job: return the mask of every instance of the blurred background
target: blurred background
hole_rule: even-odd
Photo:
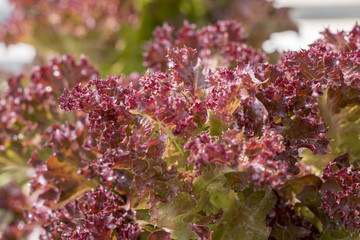
[[[72,54],[77,55],[81,53],[88,54],[91,61],[99,65],[102,72],[117,74],[121,72],[127,74],[133,71],[143,71],[141,56],[143,43],[151,37],[151,33],[155,27],[165,21],[169,22],[173,25],[179,26],[179,22],[172,22],[171,16],[180,14],[171,12],[166,15],[159,6],[166,6],[165,1],[156,0],[142,1],[144,0],[134,1],[133,6],[126,1],[121,1],[123,6],[118,10],[122,13],[127,12],[126,18],[121,20],[127,24],[122,24],[118,34],[113,36],[108,32],[97,31],[82,33],[80,27],[76,26],[76,37],[80,38],[80,45],[69,33],[67,29],[51,29],[55,32],[49,32],[45,25],[43,29],[30,29],[29,24],[19,31],[19,25],[15,22],[11,22],[9,30],[2,38],[0,29],[0,70],[6,77],[10,73],[19,73],[26,65],[34,64],[34,59],[38,58],[35,64],[42,64],[42,60],[58,54]],[[320,33],[326,27],[333,31],[344,30],[350,30],[360,19],[360,1],[356,0],[304,0],[300,1],[290,0],[276,0],[273,5],[277,8],[290,8],[289,14],[296,26],[289,24],[278,29],[273,28],[270,33],[259,42],[251,45],[262,49],[269,54],[277,51],[305,49],[311,43],[319,37]],[[181,17],[175,16],[182,21],[186,19],[199,25],[211,23],[216,18],[223,17],[214,10],[223,6],[227,7],[237,1],[220,0],[218,4],[210,4],[206,1],[198,0],[185,1],[175,0],[173,2],[178,5]],[[16,3],[22,5],[22,1],[15,0],[10,4],[8,0],[0,0],[0,24],[4,24],[11,19],[12,11],[21,18],[32,17],[33,23],[44,24],[41,19],[35,18],[24,11],[33,12],[39,10],[26,5],[14,11]],[[246,15],[246,11],[250,12],[254,6],[247,1],[239,1],[238,8],[242,7],[244,12],[244,19],[259,18],[255,15]],[[49,14],[47,21],[56,22],[51,27],[55,28],[59,15],[56,12]],[[98,46],[90,41],[97,35],[103,35],[99,42],[104,46]],[[61,43],[57,35],[58,31],[63,32]],[[81,42],[85,37],[89,43],[87,47]],[[251,27],[261,29],[262,25],[256,24]],[[15,37],[9,36],[13,28]],[[32,1],[40,5],[42,1]],[[281,18],[276,21],[281,23]],[[114,23],[114,28],[119,27]],[[72,18],[71,13],[67,17]],[[105,19],[111,23],[111,19]],[[18,37],[20,31],[22,36]],[[67,43],[66,47],[63,42]]]
[[[315,40],[319,38],[322,31],[327,28],[334,32],[339,31],[348,31],[352,29],[354,25],[360,20],[360,1],[356,0],[344,0],[340,1],[334,0],[304,0],[300,1],[290,0],[276,0],[274,4],[278,7],[287,7],[291,8],[290,13],[292,18],[296,23],[299,29],[298,33],[291,31],[286,31],[272,34],[270,40],[266,41],[263,45],[264,50],[268,52],[276,50],[282,51],[287,50],[295,50],[304,49]]]
[[[16,44],[12,44],[7,47],[4,42],[0,42],[0,69],[5,70],[16,73],[22,70],[21,69],[22,65],[26,64],[30,64],[33,60],[36,54],[35,48],[28,44],[20,43]],[[6,0],[0,0],[0,24],[3,24],[11,15],[13,8],[11,4]]]

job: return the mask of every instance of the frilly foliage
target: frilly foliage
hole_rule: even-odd
[[[197,30],[187,22],[176,34],[167,24],[153,33],[160,41],[149,43],[145,63],[150,69],[141,77],[110,76],[105,79],[100,78],[97,71],[84,59],[77,64],[71,56],[53,60],[49,65],[35,70],[27,87],[21,86],[21,77],[10,78],[8,89],[1,102],[2,122],[1,155],[5,165],[10,161],[9,152],[25,151],[30,157],[29,163],[33,170],[29,198],[18,189],[9,185],[1,189],[5,200],[0,201],[0,207],[9,219],[2,227],[3,236],[28,236],[36,231],[41,239],[257,239],[356,239],[360,230],[359,161],[359,130],[360,70],[358,61],[360,45],[359,25],[349,33],[342,32],[335,34],[325,31],[323,38],[311,45],[308,50],[283,53],[278,64],[270,65],[265,56],[248,46],[240,26],[231,20]],[[320,177],[312,173],[312,161],[321,157],[335,159],[327,163]],[[304,163],[301,156],[304,149],[309,149],[313,155],[307,155]],[[13,147],[25,143],[25,148],[15,151]],[[35,142],[31,130],[39,134],[39,140]]]

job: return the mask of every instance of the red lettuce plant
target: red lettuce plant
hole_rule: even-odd
[[[42,239],[250,239],[357,239],[360,227],[359,162],[359,62],[359,25],[349,33],[342,32],[335,34],[325,31],[324,38],[311,45],[308,50],[284,53],[277,65],[266,63],[266,57],[248,46],[239,25],[234,22],[220,22],[196,31],[195,26],[187,24],[176,33],[167,25],[154,31],[157,41],[149,44],[146,61],[149,70],[141,77],[110,76],[105,79],[99,78],[95,69],[82,60],[78,65],[69,56],[58,63],[54,62],[41,71],[35,70],[28,90],[10,81],[3,105],[5,119],[14,115],[18,118],[33,113],[24,94],[31,90],[39,94],[49,88],[51,93],[35,116],[49,112],[57,115],[55,124],[47,122],[35,126],[42,138],[38,148],[30,144],[32,153],[29,162],[33,170],[30,186],[30,198],[25,198],[21,191],[10,185],[2,189],[6,198],[0,202],[0,207],[11,219],[2,227],[3,236],[28,237],[32,234]],[[335,160],[325,162],[321,176],[314,175],[317,165],[313,163],[320,158]],[[20,125],[13,123],[3,131],[4,139],[12,144],[11,129]],[[56,80],[61,64],[68,66],[69,74],[61,72],[62,80]],[[18,105],[14,97],[20,95],[21,108],[25,113],[13,111]],[[12,149],[11,145],[3,143],[3,150]],[[56,108],[57,96],[63,112]],[[15,198],[25,206],[19,208]],[[60,96],[59,87],[66,88]],[[306,148],[313,154],[304,154]],[[47,119],[42,117],[36,123]]]
[[[54,52],[61,54],[86,54],[103,72],[122,72],[129,73],[143,70],[141,63],[142,42],[150,38],[154,28],[167,22],[177,28],[181,26],[184,20],[189,20],[197,24],[214,23],[219,19],[235,19],[241,21],[245,27],[245,31],[249,36],[251,45],[260,48],[262,43],[269,38],[271,33],[287,30],[296,30],[296,26],[290,18],[288,9],[275,7],[273,2],[264,0],[224,0],[218,1],[200,0],[150,0],[146,1],[138,0],[105,0],[101,1],[93,0],[60,0],[54,1],[24,0],[9,0],[13,7],[13,11],[10,17],[0,26],[0,40],[8,44],[23,42],[33,45],[36,49],[38,54],[38,60],[52,56]]]
[[[168,62],[171,65],[176,64],[179,60],[176,55],[172,51],[168,52],[168,49],[179,48],[186,46],[197,50],[191,54],[194,60],[200,58],[206,67],[215,69],[218,67],[233,67],[237,64],[249,64],[254,65],[258,63],[263,63],[267,60],[264,54],[255,50],[247,45],[242,26],[233,21],[220,21],[215,25],[211,25],[198,30],[194,24],[185,23],[181,28],[174,32],[174,28],[166,24],[161,27],[156,28],[153,34],[155,40],[148,42],[144,60],[144,65],[154,71],[166,71]]]
[[[13,163],[6,160],[14,160],[21,164],[23,158],[26,163],[33,150],[42,148],[41,142],[43,133],[47,128],[53,124],[59,124],[67,121],[71,121],[74,117],[63,112],[58,108],[58,97],[61,95],[64,88],[73,88],[77,83],[86,82],[91,78],[99,75],[98,71],[89,64],[87,59],[82,57],[78,64],[72,56],[65,56],[56,58],[46,65],[42,67],[35,67],[28,81],[23,74],[9,79],[7,88],[0,101],[0,111],[1,115],[0,122],[0,155],[1,163],[7,165],[12,165]]]

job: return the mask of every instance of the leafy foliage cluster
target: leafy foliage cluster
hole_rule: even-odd
[[[263,0],[222,0],[218,1],[206,0],[120,0],[106,0],[102,1],[90,0],[79,1],[74,0],[41,1],[37,0],[8,0],[12,3],[14,10],[8,20],[0,27],[0,40],[8,44],[23,42],[33,45],[37,50],[37,60],[42,64],[55,52],[59,54],[70,54],[79,55],[84,53],[98,66],[102,73],[122,73],[129,74],[134,71],[143,71],[142,62],[142,43],[150,38],[154,28],[166,22],[176,27],[180,27],[185,19],[200,25],[215,23],[219,19],[235,19],[242,22],[252,46],[259,48],[264,41],[268,39],[272,32],[288,30],[297,30],[296,25],[290,20],[288,8],[276,8],[273,3]]]
[[[185,239],[238,239],[241,233],[241,239],[357,239],[360,229],[360,166],[359,161],[360,77],[360,27],[356,25],[351,32],[332,33],[326,29],[322,38],[311,45],[308,50],[283,53],[278,64],[269,64],[265,55],[247,45],[242,27],[234,21],[221,21],[216,24],[198,29],[187,22],[176,32],[168,24],[154,31],[155,40],[147,45],[144,64],[149,69],[144,75],[134,74],[129,77],[113,75],[102,80],[98,71],[83,57],[77,63],[72,56],[57,57],[43,67],[36,68],[27,81],[22,75],[9,80],[7,89],[0,101],[0,159],[3,169],[25,168],[23,159],[30,159],[31,178],[29,194],[25,194],[15,182],[11,182],[1,188],[0,211],[2,237],[6,239],[36,238],[43,239]]]

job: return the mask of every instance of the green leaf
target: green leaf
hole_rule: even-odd
[[[351,162],[360,158],[360,140],[359,136],[360,122],[360,106],[352,95],[352,88],[348,86],[341,86],[340,89],[329,89],[320,99],[320,106],[323,117],[326,124],[329,128],[327,135],[333,139],[333,140],[330,144],[333,158],[351,151],[350,158]]]
[[[167,228],[171,230],[173,238],[181,240],[183,239],[186,240],[196,237],[195,233],[191,230],[191,222],[185,222],[184,219],[187,215],[189,215],[196,205],[195,200],[187,193],[183,192],[175,196],[170,203],[163,203],[159,202],[154,206],[152,207],[151,212],[152,221],[156,223],[158,227],[163,228]]]
[[[137,209],[136,212],[136,218],[137,220],[150,221],[150,219],[149,210],[147,209]]]
[[[229,126],[224,120],[220,119],[219,119],[214,115],[212,111],[208,110],[208,120],[206,124],[208,126],[209,126],[210,135],[215,136],[219,136],[224,132],[228,130]]]
[[[302,203],[298,202],[294,204],[294,210],[297,216],[303,217],[305,219],[311,223],[316,227],[319,232],[322,232],[324,227],[323,224],[323,223],[319,217],[317,216],[305,205]],[[292,225],[290,222],[290,227],[287,230],[287,232],[292,232],[296,226],[291,226]],[[306,228],[304,228],[298,227],[299,230],[298,233],[302,232],[304,233],[306,232]],[[322,215],[322,218],[326,217],[324,212],[321,209],[320,211]],[[297,235],[293,233],[295,237]]]
[[[223,210],[228,210],[232,205],[235,200],[236,196],[235,192],[228,187],[225,186],[226,178],[224,174],[228,173],[231,169],[227,167],[214,164],[205,167],[202,174],[199,178],[194,181],[193,186],[194,191],[200,198],[199,203],[197,207],[200,211],[204,212],[206,216],[213,214],[217,214]]]
[[[225,166],[222,166],[214,164],[208,164],[203,170],[203,172],[201,176],[194,181],[193,185],[194,193],[199,194],[207,188],[209,184],[215,181],[219,178],[223,178],[222,179],[224,182],[224,184],[226,180],[224,174],[231,172],[231,169]]]
[[[243,191],[245,187],[249,186],[248,185],[248,181],[249,177],[247,172],[229,172],[224,174],[226,178],[226,181],[224,187],[228,187],[232,189],[236,192]]]
[[[322,185],[322,180],[318,177],[314,175],[310,174],[308,175],[307,175],[289,180],[280,188],[279,192],[290,199],[292,198],[293,193],[295,194],[299,194],[303,189],[305,185],[312,185],[316,187],[318,189],[320,189]]]
[[[321,205],[321,197],[319,191],[319,190],[316,186],[312,185],[304,185],[303,190],[295,196],[298,199],[307,207],[317,216],[320,216],[319,209]]]
[[[251,189],[249,189],[238,193],[238,198],[229,210],[225,212],[218,226],[214,226],[214,231],[212,237],[215,240],[225,240],[240,239],[239,236],[243,240],[266,240],[270,236],[271,228],[267,227],[265,222],[267,213],[274,207],[276,200],[276,195],[271,191],[261,191],[255,192]]]
[[[338,230],[328,230],[324,232],[324,233],[319,240],[358,240],[359,238],[359,234],[358,232],[352,235],[349,233],[343,228],[344,229]]]
[[[302,162],[309,166],[311,166],[312,173],[315,173],[320,176],[322,173],[322,169],[326,167],[327,164],[333,160],[333,158],[332,154],[318,155],[314,155],[310,149],[304,148],[299,151],[299,155],[302,159]]]

